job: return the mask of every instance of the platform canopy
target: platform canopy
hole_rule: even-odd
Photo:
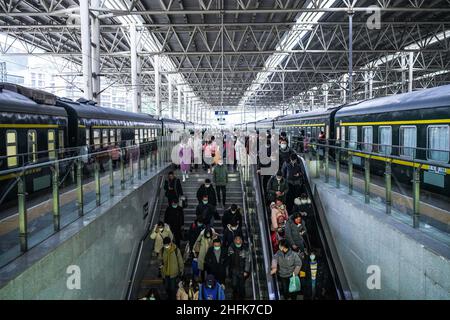
[[[154,95],[159,94],[163,100],[168,98],[170,92],[175,95],[167,84],[171,76],[174,84],[183,86],[183,93],[188,93],[213,111],[222,106],[228,108],[275,108],[289,111],[342,103],[346,101],[386,95],[450,83],[450,8],[448,0],[239,0],[90,0],[89,15],[98,22],[99,52],[97,58],[94,49],[93,58],[99,62],[99,77],[124,86],[132,84],[133,54],[137,55],[139,62],[137,74],[142,94]],[[37,55],[50,54],[63,57],[82,65],[82,35],[83,13],[80,17],[80,1],[68,0],[2,0],[0,4],[0,32],[21,42],[28,52]],[[160,93],[155,92],[155,56],[160,57],[161,74]],[[4,55],[19,55],[6,42],[0,44],[0,53]],[[138,34],[138,40],[132,40],[132,27]],[[95,28],[90,35],[95,36]]]

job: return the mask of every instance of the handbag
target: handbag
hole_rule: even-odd
[[[301,286],[300,279],[298,276],[293,273],[292,277],[290,278],[289,287],[289,293],[299,292],[301,290]]]

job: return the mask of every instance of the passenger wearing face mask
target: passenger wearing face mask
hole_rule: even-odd
[[[233,243],[234,239],[237,236],[241,236],[239,237],[244,238],[243,235],[242,227],[236,219],[232,219],[228,225],[224,228],[223,235],[223,243],[226,248],[227,248]]]
[[[217,196],[219,203],[222,203],[223,207],[225,207],[226,199],[226,186],[228,182],[228,172],[227,167],[223,164],[223,160],[221,159],[220,159],[217,164],[218,165],[214,167],[213,172],[213,180],[215,184],[217,191]]]
[[[298,275],[300,271],[302,266],[302,262],[299,256],[291,250],[290,250],[286,240],[280,240],[279,244],[279,248],[278,252],[273,255],[271,270],[271,274],[273,275],[277,274],[278,276],[280,286],[280,290],[285,300],[289,300],[290,299],[295,300],[298,293],[290,293],[289,290],[290,278],[294,275]]]
[[[164,217],[164,221],[169,225],[174,237],[174,241],[177,246],[180,247],[180,242],[182,239],[182,231],[184,224],[184,215],[183,208],[178,205],[178,201],[172,200],[170,204],[166,209]]]
[[[200,284],[199,295],[198,294],[199,299],[197,300],[225,300],[225,293],[223,288],[221,284],[215,280],[214,276],[210,273],[206,278],[206,280],[204,284]]]
[[[245,280],[250,276],[251,258],[250,253],[247,247],[243,243],[241,236],[236,236],[233,242],[230,246],[228,250],[229,262],[229,278],[231,278],[231,286],[233,290],[233,300],[241,300],[245,299]]]
[[[288,211],[291,212],[294,205],[294,200],[301,192],[303,180],[303,176],[301,168],[298,162],[298,158],[296,154],[292,153],[290,157],[290,162],[285,162],[282,168],[282,172],[283,176],[288,182],[289,190],[286,196],[286,203]]]
[[[289,187],[287,181],[283,178],[282,173],[281,171],[278,171],[276,175],[271,177],[267,185],[267,202],[270,203],[276,200],[276,198],[281,198],[284,203],[286,199],[286,194],[288,193],[289,189]]]
[[[227,225],[231,223],[232,219],[236,220],[240,226],[242,226],[242,222],[243,220],[242,215],[240,210],[236,204],[232,204],[231,207],[224,211],[222,218],[222,225],[224,230],[226,229]]]
[[[173,237],[173,233],[171,231],[170,226],[162,221],[159,221],[155,226],[150,236],[151,239],[155,240],[154,243],[154,253],[159,256],[162,248],[163,248],[163,239],[167,237],[169,237],[172,241]]]
[[[217,199],[216,192],[214,188],[211,183],[211,179],[205,179],[205,183],[200,186],[197,192],[197,198],[200,204],[203,200],[203,198],[206,194],[208,197],[208,203],[216,208],[217,204]]]
[[[302,222],[302,216],[300,212],[296,212],[289,218],[286,224],[285,233],[286,239],[289,245],[295,252],[302,253],[306,252],[305,238],[307,232],[306,228]]]
[[[221,244],[221,240],[218,237],[213,240],[213,246],[209,248],[206,254],[205,259],[204,266],[206,271],[208,275],[213,274],[216,279],[223,285],[224,285],[226,277],[226,273],[228,261],[228,255],[227,248]]]
[[[290,161],[291,154],[293,153],[292,149],[288,147],[288,145],[287,140],[283,139],[280,139],[279,158],[279,168],[281,169],[284,163]]]
[[[198,268],[200,272],[200,277],[203,282],[205,275],[205,257],[208,250],[212,245],[213,239],[217,238],[217,234],[213,228],[208,227],[201,232],[194,245],[193,249],[195,257],[197,257],[198,264]]]
[[[183,276],[184,270],[184,261],[181,252],[177,246],[173,243],[169,237],[165,237],[163,241],[163,247],[161,251],[162,263],[162,274],[167,295],[169,300],[176,300],[177,286],[177,278]]]
[[[202,217],[206,225],[211,226],[212,226],[214,222],[214,218],[219,219],[220,219],[220,217],[217,212],[215,207],[210,204],[209,201],[208,195],[203,195],[202,201],[201,203],[197,205],[196,212],[196,216],[198,217]]]

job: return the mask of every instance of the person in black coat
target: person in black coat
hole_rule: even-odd
[[[236,219],[241,227],[243,224],[243,220],[242,215],[240,210],[236,204],[232,204],[230,208],[224,211],[222,218],[222,224],[224,231],[227,226],[227,225],[231,223],[232,219]]]
[[[206,179],[204,184],[201,185],[197,192],[197,198],[200,204],[202,201],[204,196],[207,195],[209,204],[215,207],[217,206],[217,199],[216,192],[214,188],[211,183],[211,179]]]
[[[220,219],[220,217],[217,212],[215,207],[209,203],[209,200],[208,195],[203,195],[202,202],[198,204],[196,210],[196,214],[197,218],[202,217],[205,224],[211,226],[212,226],[213,222],[213,218]]]
[[[178,201],[179,199],[183,194],[183,192],[180,180],[175,176],[173,171],[170,171],[168,175],[168,179],[165,180],[164,184],[165,196],[167,197],[169,205],[170,205],[171,201],[174,200]]]
[[[184,215],[183,208],[178,205],[178,201],[172,200],[170,205],[166,209],[164,217],[164,222],[168,224],[174,236],[174,242],[180,249],[180,242],[182,239],[182,229],[184,225]]]
[[[238,236],[242,239],[244,239],[243,234],[242,227],[236,219],[232,219],[232,220],[223,230],[223,246],[227,248],[232,244],[236,236]]]
[[[206,254],[204,263],[207,274],[212,274],[216,278],[219,283],[224,284],[225,282],[228,263],[228,254],[227,250],[221,243],[220,238],[213,239],[213,246],[209,248]]]
[[[193,251],[193,247],[200,234],[206,227],[206,225],[202,216],[198,216],[197,218],[191,225],[188,232],[188,239],[191,252]]]

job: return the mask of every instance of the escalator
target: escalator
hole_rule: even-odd
[[[302,194],[306,194],[311,201],[303,205],[301,210],[307,213],[307,217],[303,220],[306,224],[308,237],[304,240],[315,253],[318,263],[318,274],[317,274],[315,299],[332,300],[346,300],[352,298],[350,292],[331,234],[323,214],[323,209],[317,196],[318,195],[314,195],[309,183],[309,179],[304,161],[301,157],[299,162],[306,177]],[[262,186],[262,178],[256,171],[256,166],[249,166],[247,176],[248,182],[255,194],[255,203],[254,207],[257,212],[255,214],[258,218],[257,225],[262,234],[260,240],[263,257],[259,259],[264,261],[265,272],[267,279],[265,281],[269,299],[281,299],[277,278],[270,275],[270,262],[273,254],[272,249],[270,233],[270,212],[266,205],[265,192]],[[302,280],[302,291],[300,297],[304,299],[311,299],[312,295],[311,280],[311,274],[307,268],[309,267],[309,258],[305,257],[302,268],[306,275]]]

